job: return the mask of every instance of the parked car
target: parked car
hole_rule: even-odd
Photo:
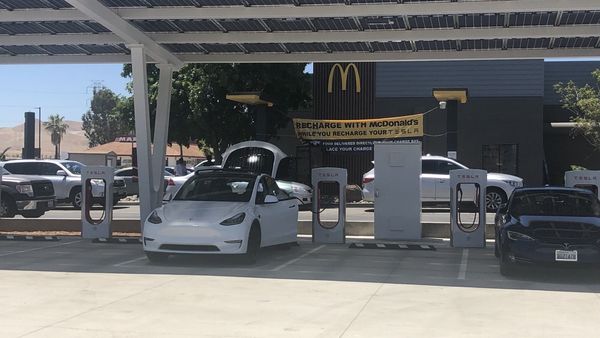
[[[274,179],[267,175],[224,170],[209,170],[196,172],[180,189],[170,203],[154,210],[145,221],[143,231],[143,246],[149,261],[162,261],[172,254],[206,253],[213,254],[243,254],[250,261],[254,261],[258,250],[262,247],[297,242],[297,229],[298,207],[294,199],[279,189]]]
[[[165,167],[165,172],[166,172],[174,176],[176,175],[176,171],[175,167],[169,166],[170,167]],[[194,169],[190,168],[186,168],[188,174],[193,173],[194,171]]]
[[[549,264],[562,264],[571,265],[582,264],[600,267],[600,203],[596,195],[585,189],[544,187],[538,188],[519,189],[515,190],[508,203],[502,206],[496,216],[495,223],[495,253],[500,261],[500,272],[504,275],[509,275],[513,273],[517,265]]]
[[[467,167],[452,159],[444,157],[427,155],[422,157],[421,192],[421,200],[424,205],[433,204],[448,204],[450,201],[449,171],[457,169],[468,169]],[[488,173],[487,177],[486,204],[487,210],[493,212],[497,211],[502,204],[506,203],[513,190],[523,186],[523,179],[512,175],[497,173]],[[374,183],[375,177],[374,168],[363,175],[362,184],[363,182],[362,195],[364,201],[373,202],[375,186]],[[465,194],[464,199],[466,201],[473,198]]]
[[[139,184],[138,171],[136,167],[125,167],[127,168],[122,168],[115,171],[115,177],[123,179],[126,185],[126,195],[128,196],[139,195]],[[165,170],[164,173],[165,184],[165,188],[170,185],[174,184],[171,179],[177,177]]]
[[[276,180],[277,185],[284,191],[289,195],[297,199],[300,208],[305,209],[309,207],[312,203],[312,188],[304,184],[290,181]]]
[[[0,167],[1,182],[0,187],[0,217],[7,217],[11,218],[17,215],[21,215],[26,218],[38,218],[45,214],[45,212],[55,207],[55,199],[53,186],[51,181],[39,177],[15,175],[12,174],[5,169]]]
[[[75,209],[81,209],[82,195],[81,169],[85,166],[81,162],[61,160],[14,160],[0,163],[0,166],[14,174],[32,176],[39,176],[52,182],[56,198],[58,203],[70,203]],[[126,197],[126,190],[125,181],[119,178],[114,179],[113,203],[117,204],[120,199]],[[102,203],[104,194],[104,187],[103,182],[95,179],[92,183],[92,194],[96,203]]]
[[[263,173],[275,178],[281,189],[297,199],[298,204],[303,208],[310,208],[312,201],[312,188],[307,185],[294,181],[294,162],[292,158],[288,156],[280,149],[274,145],[266,142],[258,141],[246,141],[234,145],[228,148],[223,155],[222,168],[229,169],[245,170],[258,173]]]

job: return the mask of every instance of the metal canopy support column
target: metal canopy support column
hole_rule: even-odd
[[[140,218],[142,226],[146,218],[150,213],[152,209],[152,192],[151,149],[150,126],[149,103],[148,98],[146,60],[145,49],[143,45],[129,45],[131,52],[133,83],[134,104],[136,139],[138,166],[140,211]]]
[[[151,207],[156,208],[160,206],[162,202],[162,196],[164,185],[163,173],[165,162],[166,149],[168,138],[168,131],[170,111],[171,99],[173,66],[166,64],[159,64],[158,67],[160,71],[156,113],[155,121],[154,138],[151,163],[152,165],[152,194]]]

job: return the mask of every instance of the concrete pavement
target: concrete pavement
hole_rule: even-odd
[[[345,245],[323,245],[301,242],[300,246],[286,251],[272,249],[262,250],[257,265],[247,266],[229,257],[173,257],[165,264],[153,265],[146,260],[139,245],[95,244],[75,238],[63,238],[59,243],[0,242],[0,291],[3,296],[3,305],[0,309],[0,337],[341,337],[593,337],[600,328],[600,285],[596,276],[577,271],[567,273],[553,270],[531,271],[512,280],[499,276],[497,262],[491,249],[450,249],[445,242],[432,242],[438,250],[384,250],[350,249]]]

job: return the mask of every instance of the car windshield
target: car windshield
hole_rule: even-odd
[[[207,175],[196,175],[184,184],[173,200],[190,201],[211,201],[234,202],[246,202],[250,201],[256,177],[243,176]]]
[[[76,175],[81,175],[81,171],[83,166],[81,163],[72,161],[74,162],[63,162],[62,165],[69,171],[73,174]]]
[[[600,204],[597,198],[590,194],[586,194],[575,192],[555,192],[531,192],[516,194],[513,198],[509,209],[511,214],[516,217],[523,216],[569,216],[596,217],[600,216]]]

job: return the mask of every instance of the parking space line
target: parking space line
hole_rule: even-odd
[[[296,258],[291,260],[272,269],[271,271],[278,271],[290,265],[315,252],[321,249],[327,245],[322,245],[318,247],[313,249],[306,253]]]
[[[464,280],[466,279],[466,275],[468,260],[469,251],[468,249],[464,249],[463,248],[461,261],[458,275],[457,279],[460,280]]]
[[[113,267],[121,267],[130,263],[136,262],[146,258],[145,254],[144,256],[140,257],[130,260],[119,263],[113,265]]]
[[[1,257],[7,256],[15,254],[31,252],[45,249],[63,246],[81,242],[84,240],[82,239],[78,240],[54,245],[41,247],[30,249],[18,251],[8,252],[9,253],[0,254],[0,258]]]

